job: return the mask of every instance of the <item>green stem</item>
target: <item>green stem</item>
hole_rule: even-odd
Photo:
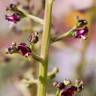
[[[58,90],[57,88],[56,96],[59,96],[60,92],[59,88]]]
[[[34,21],[38,23],[43,24],[43,20],[38,17],[28,14],[25,15],[30,18]]]
[[[18,7],[18,11],[19,10],[27,17],[38,23],[43,24],[44,24],[42,19],[33,15],[28,13],[20,7]]]
[[[60,35],[60,36],[52,38],[51,41],[52,43],[58,41],[59,41],[65,38],[65,37],[72,36],[73,32],[73,31],[76,27],[75,25],[72,29],[65,33]]]
[[[36,60],[40,62],[43,62],[43,59],[39,56],[34,53],[32,53],[32,57]]]
[[[59,70],[58,68],[54,68],[51,72],[48,72],[47,77],[47,78],[51,80],[51,79],[55,78],[56,74],[60,71]]]
[[[51,26],[51,19],[52,15],[51,17],[52,9],[53,0],[46,0],[45,11],[44,22],[43,31],[41,45],[41,51],[40,56],[44,59],[43,63],[40,63],[39,66],[39,78],[38,89],[37,96],[46,96],[46,84],[47,76],[48,62],[48,52],[50,40],[50,36]]]

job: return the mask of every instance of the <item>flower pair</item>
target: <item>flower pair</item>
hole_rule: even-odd
[[[72,84],[72,82],[67,80],[63,81],[65,82],[55,82],[54,81],[53,86],[59,90],[60,91],[59,95],[62,96],[74,96],[76,92],[78,92],[82,90],[83,86],[83,82],[82,81],[78,81],[78,80],[74,83],[76,84]]]
[[[24,43],[20,43],[17,47],[17,44],[16,43],[12,43],[12,45],[8,48],[8,52],[7,53],[11,54],[15,53],[19,53],[23,55],[23,56],[27,56],[31,55],[31,49]]]

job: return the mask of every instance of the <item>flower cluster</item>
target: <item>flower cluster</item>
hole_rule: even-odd
[[[10,6],[8,6],[6,10],[9,11],[11,11],[12,14],[10,15],[5,15],[5,19],[9,21],[9,22],[16,23],[20,21],[22,17],[23,19],[25,17],[24,13],[23,13],[16,7],[18,6],[14,4],[10,4]]]
[[[15,53],[19,53],[23,55],[23,56],[27,56],[31,55],[31,49],[24,43],[20,43],[17,47],[17,44],[16,43],[12,43],[12,45],[8,48],[8,52],[7,53],[11,54]]]
[[[73,36],[75,36],[75,38],[79,38],[86,39],[87,38],[88,30],[87,24],[88,24],[87,20],[83,19],[77,18],[77,22],[76,27],[73,31],[74,31]]]
[[[80,92],[82,90],[83,86],[83,82],[81,81],[76,80],[76,82],[74,84],[70,81],[66,80],[63,82],[55,82],[54,81],[53,86],[59,90],[60,91],[59,94],[61,96],[74,96],[76,92]]]

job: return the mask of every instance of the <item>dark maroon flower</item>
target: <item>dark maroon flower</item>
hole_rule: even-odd
[[[75,83],[70,82],[72,81],[66,80],[68,81],[64,80],[66,81],[59,83],[61,82],[54,82],[53,85],[56,89],[57,87],[57,93],[59,89],[59,91],[58,95],[61,96],[74,96],[75,94],[76,93],[81,91],[83,87],[83,81],[77,81],[77,79]]]
[[[73,96],[76,91],[77,91],[77,87],[73,86],[67,86],[67,87],[61,90],[60,95],[61,96]]]
[[[79,38],[86,39],[86,37],[88,33],[88,27],[85,27],[81,29],[76,29],[74,30],[74,34],[75,38]]]
[[[39,38],[38,33],[37,32],[33,32],[29,35],[28,40],[30,43],[37,43]]]
[[[77,26],[78,28],[83,27],[88,24],[87,20],[83,19],[80,19],[77,15]]]
[[[65,86],[63,82],[61,82],[57,84],[57,88],[61,89],[60,90],[65,88]]]
[[[9,5],[9,8],[14,9],[16,9],[17,5],[12,3]]]
[[[8,49],[8,52],[6,52],[12,54],[13,53],[17,53],[18,51],[17,46],[16,48],[16,43],[12,43],[12,47],[11,45]]]
[[[63,82],[54,82],[53,85],[55,87],[59,89],[60,89],[60,90],[65,88],[65,86]]]
[[[78,20],[78,26],[76,27],[83,27],[83,26],[88,24],[89,23],[85,20],[83,19],[79,19],[81,20]]]
[[[7,16],[9,15],[5,15],[5,19],[11,22],[16,23],[22,19],[20,18],[23,18],[27,16],[20,10],[18,8],[19,3],[17,4],[10,4],[6,9],[6,11],[8,11],[12,12],[12,15]]]
[[[12,54],[13,52],[14,54],[14,51],[12,47],[9,47],[8,49],[8,53]]]
[[[25,56],[29,56],[31,53],[31,49],[24,43],[20,43],[18,46],[18,50],[21,54]]]
[[[16,23],[19,21],[20,21],[21,17],[18,13],[13,13],[15,14],[9,15],[11,16],[5,15],[5,19],[11,22]]]
[[[14,4],[11,3],[6,9],[6,11],[10,11],[9,10],[13,11],[17,10],[17,6],[18,5]]]
[[[20,43],[17,47],[16,43],[12,43],[12,47],[11,45],[8,49],[8,52],[7,53],[11,54],[15,53],[19,53],[22,54],[22,55],[27,57],[28,56],[31,54],[31,49],[24,43]]]

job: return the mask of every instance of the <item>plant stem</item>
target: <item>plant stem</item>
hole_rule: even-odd
[[[61,91],[57,89],[56,96],[59,96],[60,92]]]
[[[46,0],[45,9],[44,23],[43,27],[43,31],[41,45],[41,51],[40,55],[43,59],[44,60],[42,64],[41,62],[39,65],[39,76],[38,91],[37,96],[46,96],[46,84],[47,76],[48,62],[48,52],[50,40],[50,36],[51,24],[51,18],[52,8],[53,0]]]
[[[41,18],[28,14],[25,15],[30,18],[34,21],[38,23],[43,24],[43,20]]]
[[[72,36],[73,32],[73,31],[76,27],[75,25],[72,29],[65,33],[60,35],[60,36],[52,38],[51,41],[52,43],[58,41],[59,41],[65,38],[65,37]]]
[[[39,56],[34,53],[32,53],[32,57],[36,60],[40,62],[43,62],[43,59]]]
[[[38,23],[43,24],[43,20],[40,18],[28,13],[20,7],[18,7],[18,11],[19,10],[24,13],[25,16],[29,18]]]
[[[59,71],[59,69],[55,67],[51,72],[48,72],[47,77],[48,79],[53,80],[51,79],[55,78],[56,75]]]

